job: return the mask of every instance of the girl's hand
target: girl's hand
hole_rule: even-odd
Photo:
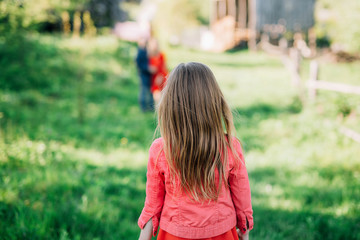
[[[139,238],[139,240],[151,240],[152,236],[153,225],[152,220],[151,218],[146,224],[144,227],[141,231]]]
[[[243,234],[239,229],[237,229],[237,233],[239,238],[239,240],[249,240],[249,231],[247,231]]]

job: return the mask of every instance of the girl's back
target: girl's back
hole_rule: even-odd
[[[149,222],[153,227],[152,231],[155,236],[160,221],[160,236],[164,236],[164,233],[183,238],[194,239],[206,238],[219,236],[227,232],[233,232],[236,225],[244,233],[252,228],[253,222],[249,182],[239,141],[232,136],[233,126],[231,112],[210,69],[201,63],[188,63],[177,66],[170,75],[158,108],[160,130],[162,138],[155,140],[150,149],[148,166],[146,191],[147,195],[144,208],[138,222],[141,229]]]

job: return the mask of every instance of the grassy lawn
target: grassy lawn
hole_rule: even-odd
[[[17,53],[17,46],[9,47],[0,46],[0,50],[7,58],[0,59],[0,160],[0,239],[137,239],[138,234],[137,219],[143,206],[145,194],[147,151],[153,139],[156,126],[156,115],[152,113],[143,114],[139,109],[137,99],[139,89],[134,60],[136,49],[133,44],[119,41],[111,37],[100,37],[93,39],[75,39],[45,36],[31,36],[27,43],[31,45],[18,65],[12,54]],[[237,135],[244,145],[252,192],[255,226],[251,234],[251,239],[360,239],[360,145],[340,133],[339,128],[344,125],[355,129],[359,126],[360,110],[360,97],[320,91],[317,102],[301,104],[295,88],[291,86],[290,76],[279,59],[260,52],[256,53],[245,51],[221,53],[206,53],[180,48],[173,48],[166,51],[170,69],[180,62],[199,61],[211,66],[234,113]],[[345,82],[359,85],[360,70],[352,65],[323,66],[321,74],[332,81]],[[28,78],[35,84],[20,85]],[[304,81],[308,63],[304,62]]]

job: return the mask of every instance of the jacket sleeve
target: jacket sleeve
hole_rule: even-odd
[[[147,169],[146,197],[144,207],[140,216],[138,220],[138,224],[141,229],[143,229],[146,223],[151,219],[153,224],[153,235],[154,237],[157,233],[161,213],[164,201],[165,191],[164,174],[159,169],[157,165],[157,160],[159,153],[160,149],[154,144],[150,147],[149,154],[149,159]]]
[[[247,229],[249,230],[253,229],[253,213],[251,201],[251,194],[248,176],[242,151],[241,146],[238,140],[234,138],[234,147],[240,159],[239,163],[234,165],[229,174],[229,183],[232,199],[235,207],[237,219],[237,226],[243,234]]]

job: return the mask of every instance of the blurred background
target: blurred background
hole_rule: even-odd
[[[138,100],[140,82],[135,63],[138,38],[151,36],[157,38],[169,71],[180,62],[197,61],[207,64],[213,71],[233,111],[237,135],[244,147],[252,192],[255,226],[250,237],[256,239],[360,239],[360,2],[356,0],[174,0],[170,1],[162,0],[0,0],[0,239],[137,239],[139,232],[137,221],[145,199],[147,151],[153,139],[157,122],[155,112],[141,112]]]

